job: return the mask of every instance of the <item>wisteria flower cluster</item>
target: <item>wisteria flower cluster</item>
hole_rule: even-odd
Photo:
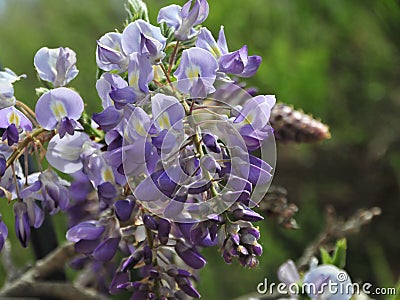
[[[67,240],[74,243],[76,252],[82,254],[70,263],[73,268],[90,270],[95,273],[102,269],[113,270],[109,286],[101,277],[104,291],[113,294],[126,290],[132,293],[131,299],[180,299],[201,297],[195,287],[197,271],[207,264],[200,252],[201,248],[217,246],[227,264],[237,259],[244,267],[256,268],[262,249],[259,230],[253,223],[264,219],[253,209],[266,192],[272,178],[275,154],[273,130],[267,123],[276,98],[272,95],[256,95],[252,90],[246,91],[236,84],[239,79],[254,76],[261,63],[261,57],[248,54],[247,45],[235,51],[229,50],[222,26],[216,39],[202,23],[208,16],[209,6],[206,0],[190,0],[182,6],[172,5],[160,9],[157,20],[158,26],[149,23],[145,6],[141,1],[131,1],[131,17],[122,32],[108,32],[97,40],[96,60],[99,71],[96,87],[103,109],[90,118],[84,111],[85,105],[79,93],[67,85],[78,75],[76,54],[72,49],[61,47],[55,49],[41,48],[34,57],[34,65],[44,86],[37,89],[38,97],[34,110],[14,97],[14,84],[25,75],[18,76],[8,69],[0,73],[0,126],[3,130],[0,157],[1,195],[13,203],[15,218],[15,232],[23,247],[28,247],[31,230],[41,227],[46,213],[53,214],[62,211],[68,215],[70,227],[66,235]],[[6,225],[0,221],[0,249],[9,234]],[[29,173],[28,166],[30,156],[36,160],[38,173]]]

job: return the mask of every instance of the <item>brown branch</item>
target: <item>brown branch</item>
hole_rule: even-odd
[[[381,215],[381,209],[377,207],[373,207],[369,209],[363,209],[358,211],[346,221],[337,217],[333,208],[328,206],[326,214],[326,225],[324,230],[319,235],[304,251],[302,256],[297,263],[299,269],[303,269],[307,267],[313,256],[317,255],[320,248],[335,240],[360,232],[361,227],[367,224],[376,216]]]
[[[4,269],[7,270],[6,275],[6,282],[10,282],[15,279],[21,275],[21,270],[18,269],[15,265],[12,258],[12,250],[10,240],[6,239],[2,250],[1,253],[1,261]]]
[[[5,293],[1,293],[2,296],[15,297],[38,297],[39,299],[48,298],[64,300],[105,300],[109,298],[99,294],[95,291],[91,289],[86,288],[82,288],[75,286],[70,283],[59,282],[41,281],[26,281],[22,280],[18,280],[18,285],[14,287],[16,288],[8,289]]]
[[[9,297],[22,297],[26,296],[43,298],[48,297],[59,299],[72,300],[81,299],[85,300],[104,299],[108,299],[107,297],[100,295],[95,291],[87,288],[81,288],[70,283],[60,282],[43,281],[56,271],[63,269],[66,263],[77,254],[74,249],[73,243],[65,243],[50,253],[44,258],[36,262],[36,264],[18,279],[7,284],[0,290],[0,297],[8,296]]]

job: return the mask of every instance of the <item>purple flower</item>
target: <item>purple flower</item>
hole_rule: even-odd
[[[44,220],[44,214],[43,209],[38,206],[33,198],[24,198],[22,202],[26,203],[30,226],[35,228],[39,228],[42,224]]]
[[[260,236],[259,230],[253,226],[250,222],[240,221],[235,223],[229,223],[223,226],[226,226],[225,230],[226,236],[224,240],[220,239],[220,243],[222,242],[221,248],[223,257],[226,263],[231,263],[235,256],[239,261],[241,265],[253,268],[258,265],[258,261],[256,257],[261,256],[262,252],[262,246],[257,242]]]
[[[271,129],[268,124],[268,122],[272,108],[275,104],[276,100],[274,95],[267,95],[265,96],[259,95],[248,100],[236,117],[233,122],[235,126],[239,131],[249,151],[253,151],[259,148],[263,140],[272,133]]]
[[[262,59],[261,57],[256,55],[248,56],[247,46],[245,45],[240,49],[231,53],[226,54],[221,56],[219,60],[219,70],[222,72],[231,74],[242,77],[248,78],[253,76],[257,71],[261,63]]]
[[[179,257],[190,267],[194,269],[200,269],[204,267],[206,263],[205,259],[201,256],[195,248],[190,247],[186,245],[182,242],[178,240],[175,246],[175,249]]]
[[[76,77],[79,71],[77,69],[75,65],[76,63],[76,54],[72,49],[62,47],[54,49],[50,49],[46,47],[42,47],[44,48],[39,49],[34,58],[34,64],[40,78],[45,81],[52,83],[54,87],[66,86],[70,81]]]
[[[183,7],[176,5],[170,5],[161,9],[158,15],[157,22],[160,23],[164,22],[170,27],[174,29],[175,39],[183,41],[192,38],[197,32],[193,27],[202,23],[208,16],[209,10],[209,6],[206,0],[195,0],[192,8],[193,1],[189,0]]]
[[[300,276],[298,272],[295,263],[291,260],[289,260],[279,267],[278,272],[278,276],[279,280],[287,285],[300,282]]]
[[[206,28],[201,29],[195,45],[210,52],[218,61],[219,69],[220,72],[231,74],[245,78],[252,77],[257,71],[261,63],[262,59],[261,57],[256,55],[248,56],[248,50],[245,44],[241,49],[229,53],[223,28],[221,25],[218,41],[215,41],[210,31]]]
[[[83,168],[83,163],[81,157],[82,154],[91,144],[90,140],[87,134],[81,132],[77,132],[72,136],[68,135],[61,139],[59,135],[55,135],[49,142],[46,154],[46,158],[50,165],[56,169],[64,173],[71,174],[77,172]]]
[[[128,83],[120,76],[115,74],[105,73],[97,80],[96,85],[96,89],[100,98],[102,101],[102,105],[105,110],[108,107],[113,106],[113,101],[110,96],[110,92],[128,87]]]
[[[153,80],[154,74],[151,64],[150,60],[144,55],[137,53],[131,54],[131,59],[128,68],[128,76],[129,86],[134,88],[137,93],[141,93],[145,94],[149,93],[149,89],[148,84]]]
[[[7,240],[8,233],[8,229],[4,222],[3,222],[1,214],[0,215],[0,251],[1,251],[4,245],[6,238]]]
[[[27,77],[26,74],[19,75],[19,76],[15,74],[16,73],[11,70],[12,69],[6,68],[5,67],[4,71],[0,71],[0,81],[4,79],[5,80],[11,84],[12,84],[17,81],[18,81],[22,78],[26,78]]]
[[[150,141],[150,135],[152,122],[147,113],[141,107],[136,107],[133,111],[125,130],[123,153],[123,167],[124,173],[135,176],[144,173],[152,172],[154,167],[157,154],[154,147]]]
[[[219,36],[217,41],[215,41],[214,37],[213,37],[211,32],[206,28],[204,27],[200,29],[195,45],[197,47],[201,48],[210,52],[217,60],[223,55],[228,53],[228,49],[224,32],[224,29],[222,25],[219,32]]]
[[[10,107],[4,108],[0,110],[0,128],[4,128],[6,129],[2,136],[2,140],[7,140],[9,146],[15,143],[18,143],[19,139],[19,129],[22,129],[26,131],[32,131],[32,124],[28,118],[20,111],[12,106]]]
[[[174,75],[178,80],[177,87],[183,93],[189,94],[193,97],[205,97],[209,94],[215,91],[215,89],[213,85],[216,78],[216,74],[218,67],[216,59],[207,51],[200,48],[195,47],[183,51],[180,65],[175,72]]]
[[[35,110],[37,120],[42,127],[48,130],[58,129],[60,137],[63,138],[66,132],[72,136],[74,133],[74,129],[79,126],[77,121],[81,116],[84,109],[84,104],[82,99],[78,93],[68,88],[60,87],[45,93],[38,99]]]
[[[153,143],[162,153],[174,153],[174,149],[180,147],[183,137],[183,120],[185,116],[185,112],[182,106],[179,102],[179,100],[172,96],[167,96],[159,93],[152,97],[152,104],[153,126],[157,129],[159,138],[153,138]]]
[[[340,269],[335,266],[331,265],[320,265],[313,268],[308,272],[304,276],[304,286],[307,288],[306,291],[308,295],[311,299],[344,300],[348,300],[352,297],[353,293],[353,289],[351,280],[349,276],[345,271]],[[332,284],[336,291],[336,294],[331,288]]]
[[[97,42],[96,61],[99,68],[105,71],[110,71],[115,70],[121,72],[125,72],[127,69],[129,63],[129,59],[122,50],[122,43],[121,45],[122,33],[111,32],[106,34],[100,38]]]
[[[69,201],[69,192],[66,186],[67,182],[61,180],[57,175],[57,174],[50,170],[46,170],[38,175],[37,180],[32,184],[21,192],[21,198],[32,198],[37,199],[43,201],[43,207],[47,209],[51,214],[57,213],[60,209],[64,210],[67,208]]]
[[[122,50],[128,55],[135,53],[142,54],[146,55],[152,63],[156,63],[160,61],[166,54],[162,51],[164,49],[166,42],[166,38],[163,36],[159,27],[154,26],[147,22],[139,19],[128,25],[124,30],[122,34]]]
[[[115,220],[109,219],[108,220],[92,221],[83,222],[69,229],[66,235],[67,240],[75,243],[75,250],[78,252],[88,254],[92,254],[95,259],[104,262],[111,260],[114,256],[117,250],[121,237],[117,226]]]
[[[0,189],[0,197],[5,197],[5,190],[11,193],[13,200],[18,196],[16,192],[18,187],[20,190],[25,180],[24,172],[23,172],[20,164],[17,159],[14,163],[15,174],[17,179],[16,183],[14,179],[15,179],[12,168],[7,168],[2,176],[0,176],[0,185],[3,189]],[[5,160],[7,160],[13,152],[13,149],[5,143],[0,143],[0,153],[4,155]],[[17,188],[16,185],[14,185],[17,184]]]
[[[123,222],[128,221],[130,218],[132,213],[135,206],[136,201],[133,199],[129,199],[119,200],[114,203],[114,207],[115,213],[118,219]]]
[[[14,204],[15,226],[15,231],[18,238],[24,248],[26,248],[30,235],[31,230],[30,228],[28,212],[26,203],[18,201]]]
[[[6,108],[14,105],[16,101],[16,100],[14,96],[14,90],[13,86],[9,81],[4,78],[0,78],[0,109]]]

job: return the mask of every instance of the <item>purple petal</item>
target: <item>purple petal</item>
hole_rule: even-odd
[[[120,237],[116,238],[111,238],[107,239],[100,243],[94,251],[92,256],[96,259],[104,262],[109,261],[113,258],[117,250],[119,242],[120,242]]]
[[[200,269],[205,266],[206,262],[204,258],[196,251],[180,242],[177,242],[176,246],[175,244],[175,249],[179,257],[189,266],[195,269]]]
[[[20,111],[14,107],[8,107],[0,110],[0,128],[6,128],[10,125],[14,123],[16,127],[19,127],[27,131],[31,131],[32,129],[32,124],[28,118]]]
[[[105,229],[103,226],[96,226],[96,223],[93,221],[88,221],[79,224],[69,229],[66,235],[67,240],[71,241],[72,242],[77,242],[81,240],[95,240],[99,238],[101,236]]]
[[[115,212],[119,220],[123,222],[129,220],[134,207],[135,203],[134,201],[124,200],[118,200],[114,205]]]
[[[84,104],[82,99],[79,94],[72,90],[67,88],[61,87],[49,91],[43,94],[39,99],[36,105],[35,111],[37,120],[42,127],[49,130],[55,129],[58,123],[65,117],[75,120],[79,119],[82,113],[84,108]]]
[[[27,204],[19,201],[14,204],[15,224],[15,231],[18,238],[24,248],[28,247],[27,246],[30,235],[30,231],[29,217],[27,211]]]
[[[172,27],[176,30],[179,26],[181,21],[181,6],[173,4],[171,5],[170,5],[160,9],[157,19],[157,22],[160,23],[165,22],[168,27]]]
[[[191,89],[193,85],[193,81],[201,77],[206,88],[208,93],[215,91],[213,84],[215,80],[218,67],[217,61],[210,52],[200,48],[195,47],[183,51],[182,55],[181,62],[178,68],[173,75],[178,79],[177,87],[180,91],[184,93],[189,94]]]
[[[241,77],[248,78],[254,76],[258,69],[262,61],[262,60],[261,56],[255,56],[257,55],[248,57],[248,61],[242,73],[238,75]]]
[[[92,117],[95,122],[105,131],[109,131],[115,128],[121,121],[123,116],[122,113],[113,106],[110,106],[106,108],[102,112],[98,113],[94,113]]]
[[[82,161],[80,157],[83,151],[82,147],[86,142],[90,141],[89,137],[85,133],[77,132],[72,136],[68,135],[61,139],[57,134],[50,140],[46,154],[46,158],[50,165],[62,172],[69,174],[74,173],[82,169],[83,165]]]
[[[34,58],[34,64],[36,68],[40,78],[46,81],[50,82],[56,87],[63,86],[67,85],[70,81],[76,77],[79,71],[77,69],[75,65],[76,61],[76,55],[74,51],[68,48],[63,48],[51,49],[44,47],[39,49]]]
[[[97,64],[99,68],[105,71],[118,70],[116,71],[122,72],[126,71],[129,61],[126,55],[122,51],[122,46],[121,42],[122,34],[120,33],[112,32],[108,33],[101,37],[97,43],[96,60]]]
[[[166,39],[162,34],[160,28],[152,25],[149,23],[142,20],[136,20],[128,25],[124,30],[122,34],[122,40],[121,42],[123,51],[127,54],[140,53],[141,55],[141,33],[145,34],[148,37],[152,38],[156,40],[161,44],[163,49],[165,47]]]

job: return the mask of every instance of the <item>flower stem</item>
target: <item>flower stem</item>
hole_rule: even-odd
[[[179,48],[179,41],[177,41],[173,50],[173,52],[169,60],[168,75],[170,75],[172,70],[173,65],[175,64],[175,60],[178,48]]]
[[[6,163],[6,169],[12,165],[14,161],[20,157],[23,153],[25,148],[29,145],[29,143],[33,141],[35,137],[47,131],[47,130],[41,127],[39,127],[34,130],[21,141],[18,145],[16,150],[11,154]]]

